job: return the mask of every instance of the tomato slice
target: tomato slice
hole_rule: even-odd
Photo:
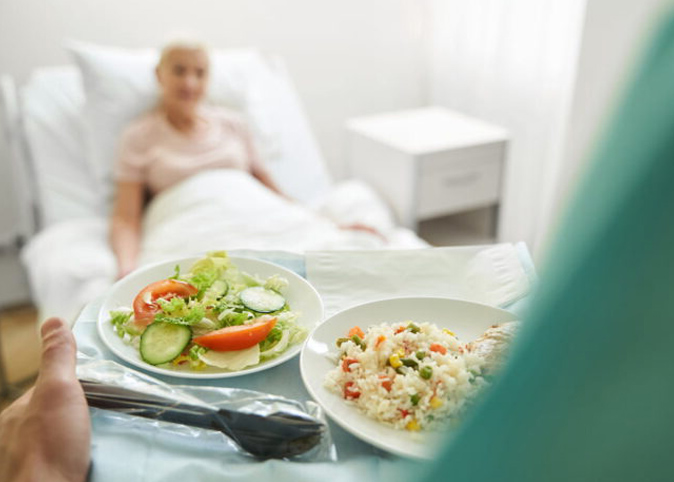
[[[159,299],[169,300],[176,297],[186,298],[198,294],[198,289],[192,285],[182,281],[170,279],[166,279],[152,283],[141,290],[134,300],[133,305],[135,323],[141,326],[147,326],[153,321],[155,316],[160,309],[160,305],[156,302]]]
[[[277,318],[273,317],[262,317],[250,324],[226,327],[192,339],[197,344],[216,351],[232,351],[245,349],[253,346],[264,340],[276,324]]]

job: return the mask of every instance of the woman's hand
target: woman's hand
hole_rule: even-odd
[[[39,376],[34,386],[0,414],[0,481],[85,481],[90,464],[90,421],[86,398],[75,374],[76,348],[74,338],[67,323],[59,318],[51,318],[42,325],[42,352]]]
[[[134,263],[128,263],[124,264],[123,262],[118,262],[117,273],[117,277],[115,278],[119,280],[123,278],[132,272],[135,268],[136,267]]]
[[[341,229],[348,230],[361,231],[369,233],[379,237],[382,241],[386,242],[387,240],[386,238],[380,231],[373,227],[365,224],[359,223],[351,223],[353,224],[340,225],[339,228]]]

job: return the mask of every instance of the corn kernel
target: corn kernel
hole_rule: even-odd
[[[418,422],[414,419],[411,420],[411,421],[407,423],[405,427],[407,430],[414,431],[419,431],[421,428]]]
[[[444,332],[452,336],[456,336],[455,333],[448,329],[443,329],[443,333]]]
[[[434,396],[429,400],[430,405],[433,409],[437,409],[441,407],[444,403],[439,397],[435,396]]]
[[[389,362],[390,364],[394,369],[399,367],[403,365],[398,354],[392,354],[389,358]]]
[[[189,363],[190,360],[188,356],[184,355],[179,355],[179,356],[175,358],[172,362],[173,366],[178,366],[182,364]]]

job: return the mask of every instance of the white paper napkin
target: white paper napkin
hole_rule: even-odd
[[[497,307],[503,307],[527,295],[531,289],[530,278],[522,263],[520,250],[513,244],[436,248],[407,250],[367,251],[316,251],[306,253],[307,278],[316,288],[323,298],[326,317],[353,306],[375,300],[404,296],[440,296],[477,302]]]

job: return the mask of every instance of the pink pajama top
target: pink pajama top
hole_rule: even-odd
[[[199,114],[200,121],[195,131],[189,134],[182,133],[174,128],[159,109],[153,110],[132,122],[123,133],[114,172],[117,181],[141,182],[146,185],[152,195],[167,189],[192,175],[205,170],[227,168],[244,170],[250,172],[259,161],[254,149],[251,137],[241,116],[232,111],[213,107],[203,107]]]

